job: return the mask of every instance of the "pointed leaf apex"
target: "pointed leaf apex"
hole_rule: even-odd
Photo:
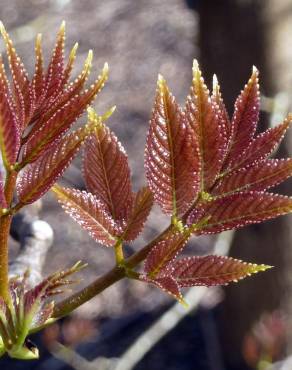
[[[218,82],[218,80],[216,74],[214,74],[213,77],[213,95],[218,95],[220,92],[220,86]]]
[[[88,54],[87,58],[85,62],[85,64],[90,65],[91,65],[91,64],[93,57],[93,52],[91,48],[88,52]],[[78,44],[77,45],[78,47]]]
[[[199,64],[196,58],[195,60],[194,58],[193,63],[193,68],[192,66],[193,71],[199,70]]]
[[[60,30],[59,28],[59,33],[64,33],[65,31],[66,26],[66,22],[64,19],[61,23]]]
[[[0,30],[3,36],[3,33],[6,33],[6,30],[4,25],[2,21],[0,21]]]
[[[252,74],[256,74],[258,77],[259,72],[256,66],[253,65],[252,70]]]
[[[41,44],[42,38],[42,33],[38,33],[36,37],[36,44],[39,45]]]
[[[105,62],[102,72],[103,75],[106,75],[107,78],[109,71],[109,66],[107,62]]]
[[[256,273],[260,272],[265,271],[274,267],[274,266],[267,265],[261,264],[260,265],[254,264],[250,264],[250,267],[249,272],[252,273]]]

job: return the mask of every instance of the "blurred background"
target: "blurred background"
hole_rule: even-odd
[[[79,44],[76,75],[80,69],[90,48],[94,51],[92,81],[107,60],[110,66],[110,79],[96,100],[95,107],[100,114],[114,104],[118,107],[109,124],[128,151],[135,190],[145,183],[143,168],[143,149],[154,96],[157,74],[162,73],[179,102],[183,104],[191,82],[191,69],[193,57],[198,59],[209,87],[213,73],[217,74],[230,115],[234,101],[250,75],[253,64],[260,70],[262,105],[260,131],[283,120],[292,104],[292,2],[288,0],[43,0],[0,0],[0,16],[30,73],[34,63],[34,38],[38,32],[43,33],[43,46],[47,59],[54,44],[55,36],[62,20],[66,20],[66,54],[77,40]],[[173,301],[157,290],[140,283],[129,281],[120,282],[77,310],[74,314],[32,339],[41,347],[41,357],[38,361],[26,363],[1,358],[1,368],[38,370],[93,369],[156,370],[160,369],[231,370],[266,369],[269,362],[288,361],[292,350],[292,245],[291,215],[259,225],[250,226],[233,234],[226,234],[219,241],[232,256],[251,262],[273,265],[274,269],[223,289],[194,290],[192,298],[194,302],[188,312],[174,305]],[[45,275],[80,259],[90,263],[83,273],[84,281],[89,282],[112,267],[112,251],[98,246],[64,214],[49,193],[43,200],[40,218],[48,222],[54,230],[54,242],[47,255],[43,271]],[[127,247],[129,253],[140,247],[163,229],[167,221],[156,208],[142,235],[134,244]],[[199,254],[209,253],[219,246],[215,238],[206,237],[193,240],[189,250]],[[83,189],[79,157],[62,180],[63,184]],[[275,155],[284,156],[291,155],[291,131]],[[19,251],[19,244],[11,238],[11,260],[15,259]],[[287,181],[277,192],[291,195],[291,182]],[[282,369],[281,362],[272,369]],[[0,43],[0,52],[4,52],[4,44]],[[153,330],[144,332],[155,325]]]

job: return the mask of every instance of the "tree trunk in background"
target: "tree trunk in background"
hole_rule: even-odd
[[[276,92],[292,90],[292,54],[290,37],[292,33],[292,5],[285,9],[285,1],[275,0],[264,1],[222,0],[204,0],[199,2],[201,64],[209,86],[213,72],[217,74],[229,111],[231,111],[235,99],[251,74],[252,65],[256,65],[260,72],[261,93],[272,98]],[[247,261],[272,265],[274,269],[225,288],[226,298],[224,302],[220,331],[222,339],[224,355],[229,366],[236,369],[241,365],[241,348],[244,335],[263,312],[267,312],[283,306],[286,313],[290,315],[292,308],[292,301],[287,299],[292,292],[292,268],[291,227],[291,216],[286,216],[260,225],[250,226],[237,232],[231,251],[232,256]],[[286,141],[281,148],[281,156],[287,155],[288,149],[292,144]],[[261,113],[260,131],[266,127],[266,119],[265,114]],[[278,190],[288,194],[288,184]],[[285,296],[285,291],[290,293]]]

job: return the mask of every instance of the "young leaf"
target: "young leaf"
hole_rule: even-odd
[[[217,233],[225,230],[242,227],[249,224],[257,223],[289,213],[292,211],[292,198],[280,195],[254,191],[255,192],[238,193],[213,200],[204,204],[203,206],[205,210],[203,218],[207,217],[207,222],[202,224],[200,228],[196,233],[200,234]],[[191,213],[187,222],[192,223],[192,215]]]
[[[52,146],[37,160],[31,164],[27,165],[24,170],[23,170],[17,183],[17,192],[19,199],[22,204],[28,204],[34,202],[50,189],[50,188],[64,172],[70,164],[86,138],[90,133],[89,126],[86,126],[66,135]]]
[[[63,86],[65,86],[69,80],[69,79],[71,75],[76,57],[76,53],[79,45],[77,44],[79,43],[75,43],[73,47],[70,52],[67,64],[64,70],[63,79]]]
[[[84,229],[85,229],[94,240],[108,246],[113,246],[116,242],[115,234],[116,236],[121,232],[110,215],[107,212],[104,206],[97,197],[90,193],[73,189],[68,189],[55,185],[52,189],[59,202],[67,214],[74,220]]]
[[[30,89],[28,75],[23,64],[17,54],[13,45],[12,41],[9,36],[5,29],[4,25],[0,21],[0,31],[4,40],[8,57],[9,65],[11,71],[14,89],[15,97],[16,112],[20,123],[20,127],[24,127],[24,125],[27,113],[30,111],[30,105],[31,101],[30,96]]]
[[[161,271],[166,268],[169,263],[174,260],[178,253],[182,251],[186,244],[190,236],[189,233],[175,233],[169,235],[164,239],[158,242],[151,250],[147,256],[144,266],[144,270],[149,278],[153,279],[158,276]]]
[[[227,144],[228,139],[229,140],[231,132],[231,124],[228,113],[227,111],[221,95],[220,86],[218,82],[217,77],[215,74],[213,77],[213,89],[211,99],[213,103],[217,105],[217,109],[220,121],[221,126],[221,130],[223,137],[226,141],[226,146]]]
[[[148,183],[156,201],[162,208],[165,213],[170,214],[176,217],[182,215],[195,199],[198,192],[198,180],[199,164],[197,156],[197,150],[195,139],[190,130],[187,126],[184,115],[167,86],[166,81],[159,75],[157,86],[157,93],[147,138],[145,154],[145,166]]]
[[[229,145],[229,153],[225,164],[228,165],[230,160],[242,155],[243,150],[250,144],[256,131],[256,129],[259,117],[259,96],[258,73],[257,69],[253,66],[252,74],[247,84],[235,102],[235,108],[231,124],[231,135]]]
[[[140,280],[154,285],[170,295],[177,300],[186,307],[186,303],[185,303],[178,284],[175,280],[175,279],[170,276],[166,276],[160,277],[153,279],[148,278],[147,276],[141,275]]]
[[[84,111],[89,103],[90,104],[97,94],[102,88],[108,76],[108,68],[106,63],[101,75],[89,89],[80,94],[75,96],[70,100],[61,108],[30,137],[24,148],[23,159],[23,163],[29,163],[38,158],[42,152],[43,152],[56,140],[67,131]]]
[[[219,114],[217,106],[213,103],[209,96],[209,92],[202,77],[197,61],[195,59],[193,66],[193,81],[190,94],[187,99],[185,110],[187,120],[194,131],[194,132],[199,144],[199,153],[201,169],[200,174],[200,191],[206,191],[214,182],[216,177],[221,169],[225,152],[224,147],[226,146],[225,125],[221,123],[222,115]]]
[[[274,128],[271,128],[260,134],[254,139],[253,139],[249,145],[241,154],[236,157],[230,158],[228,169],[226,172],[230,172],[236,169],[247,166],[263,159],[267,158],[277,147],[283,138],[292,120],[292,115],[289,114],[282,124],[279,125]]]
[[[127,221],[127,225],[121,237],[123,240],[130,241],[135,240],[143,228],[144,224],[145,223],[153,205],[153,196],[151,192],[148,187],[144,187],[139,190],[135,197],[135,198],[132,210],[128,220]]]
[[[249,191],[262,191],[279,184],[288,178],[292,176],[292,158],[287,159],[269,159],[258,162],[250,166],[234,172],[227,176],[225,176],[212,193],[214,195],[225,196],[236,192]]]
[[[35,69],[33,77],[30,88],[33,102],[31,110],[29,117],[30,119],[33,115],[35,110],[40,104],[43,100],[45,96],[45,81],[43,67],[43,59],[42,48],[41,44],[42,36],[41,34],[38,34],[36,39],[35,46]]]
[[[231,282],[237,282],[237,281],[260,271],[264,271],[272,266],[270,266],[253,264],[244,262],[230,257],[209,255],[207,256],[186,257],[175,261],[171,264],[171,275],[176,281],[180,287],[203,286],[226,285]]]
[[[59,91],[62,86],[63,77],[64,61],[64,56],[65,34],[65,22],[63,21],[60,28],[58,33],[56,42],[55,47],[52,54],[51,60],[49,64],[48,69],[45,80],[46,88],[46,97],[50,97],[58,94]]]
[[[121,222],[129,217],[132,208],[133,202],[130,174],[130,170],[128,164],[128,159],[125,151],[115,135],[104,125],[100,125],[86,141],[84,151],[83,169],[85,181],[88,190],[98,198],[104,204],[105,208],[115,221]],[[95,122],[98,118],[94,111],[90,108],[89,113],[89,120]]]
[[[9,169],[11,165],[15,163],[18,153],[20,145],[20,139],[19,124],[16,116],[14,112],[14,107],[11,95],[7,78],[5,72],[3,63],[0,57],[0,145],[3,162],[6,168]]]

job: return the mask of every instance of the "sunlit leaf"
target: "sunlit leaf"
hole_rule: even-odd
[[[280,195],[254,191],[255,192],[238,193],[213,200],[202,205],[204,212],[204,218],[207,218],[207,222],[200,226],[200,230],[195,232],[199,234],[214,233],[221,232],[225,230],[237,228],[250,224],[259,223],[272,218],[292,212],[292,198]],[[192,212],[189,217],[189,223],[192,223]]]
[[[251,142],[249,145],[240,155],[230,158],[230,164],[229,162],[228,172],[241,167],[245,167],[251,164],[266,158],[275,150],[283,138],[292,120],[292,115],[288,115],[288,116],[283,123],[260,134],[255,138]]]
[[[50,189],[50,188],[64,172],[70,164],[86,138],[90,133],[89,128],[86,126],[65,136],[48,149],[38,160],[26,166],[20,175],[17,185],[17,191],[20,202],[24,204],[32,203],[39,198]]]
[[[165,213],[179,216],[185,212],[195,198],[198,192],[199,181],[199,166],[197,146],[194,136],[186,123],[184,114],[177,104],[166,83],[162,76],[159,76],[158,81],[156,98],[150,124],[145,153],[145,166],[148,183],[155,200],[162,208]]]
[[[253,165],[247,167],[234,172],[229,175],[224,177],[220,183],[215,188],[212,194],[217,195],[225,195],[243,191],[262,191],[279,184],[292,176],[292,159],[269,159],[258,162]]]
[[[217,105],[213,103],[209,95],[209,92],[205,84],[200,70],[197,61],[194,61],[193,70],[193,81],[190,93],[187,99],[185,111],[187,120],[194,131],[196,137],[199,144],[199,153],[201,170],[200,173],[200,191],[208,191],[208,189],[214,182],[222,166],[225,153],[226,140],[225,123],[222,123],[222,114],[218,112]]]
[[[6,48],[9,64],[12,76],[13,83],[15,95],[15,102],[17,115],[20,123],[20,127],[24,127],[26,116],[30,110],[31,101],[30,96],[30,92],[28,75],[23,64],[20,59],[16,52],[12,42],[2,23],[0,23],[0,31],[4,40]]]
[[[130,172],[127,155],[124,149],[113,132],[110,131],[109,128],[102,124],[95,131],[85,142],[83,169],[85,181],[88,190],[98,198],[104,204],[105,208],[112,218],[118,222],[128,219],[132,208],[133,199],[130,176]],[[89,112],[89,120],[96,121],[97,119],[96,113],[91,109]]]
[[[140,279],[145,282],[150,283],[154,285],[173,297],[174,298],[184,305],[185,305],[185,303],[178,284],[175,280],[175,279],[170,276],[166,276],[160,277],[154,279],[150,279],[146,276],[141,275]]]
[[[145,223],[153,205],[153,196],[151,192],[148,187],[144,187],[139,190],[135,197],[133,207],[128,220],[127,219],[127,224],[126,228],[123,232],[122,237],[123,240],[130,241],[135,240],[143,228],[144,224]]]
[[[242,155],[243,150],[251,143],[256,131],[259,115],[259,106],[260,102],[259,95],[258,72],[254,66],[253,69],[252,74],[244,89],[236,100],[235,105],[234,112],[231,123],[231,134],[229,144],[229,151],[226,163],[227,166],[230,160]]]
[[[0,57],[0,145],[3,162],[6,168],[9,169],[11,165],[15,163],[17,158],[18,153],[20,146],[20,140],[19,123],[14,111],[14,106],[11,95],[7,78],[5,72],[3,63]]]
[[[185,246],[189,238],[189,234],[185,233],[172,233],[155,244],[147,256],[145,261],[144,270],[150,278],[154,279],[157,276],[159,276],[159,273],[172,261],[173,261],[178,254]]]
[[[55,185],[52,189],[55,195],[65,211],[69,216],[79,224],[82,228],[86,230],[93,239],[107,246],[113,246],[116,241],[115,235],[117,235],[122,232],[115,223],[111,216],[109,215],[104,206],[97,197],[90,193],[73,189],[62,188]]]
[[[247,263],[230,257],[209,255],[207,256],[186,257],[175,261],[171,264],[171,275],[176,281],[180,287],[203,286],[225,285],[231,282],[237,282],[237,281],[260,271],[264,271],[270,267],[270,266]]]

